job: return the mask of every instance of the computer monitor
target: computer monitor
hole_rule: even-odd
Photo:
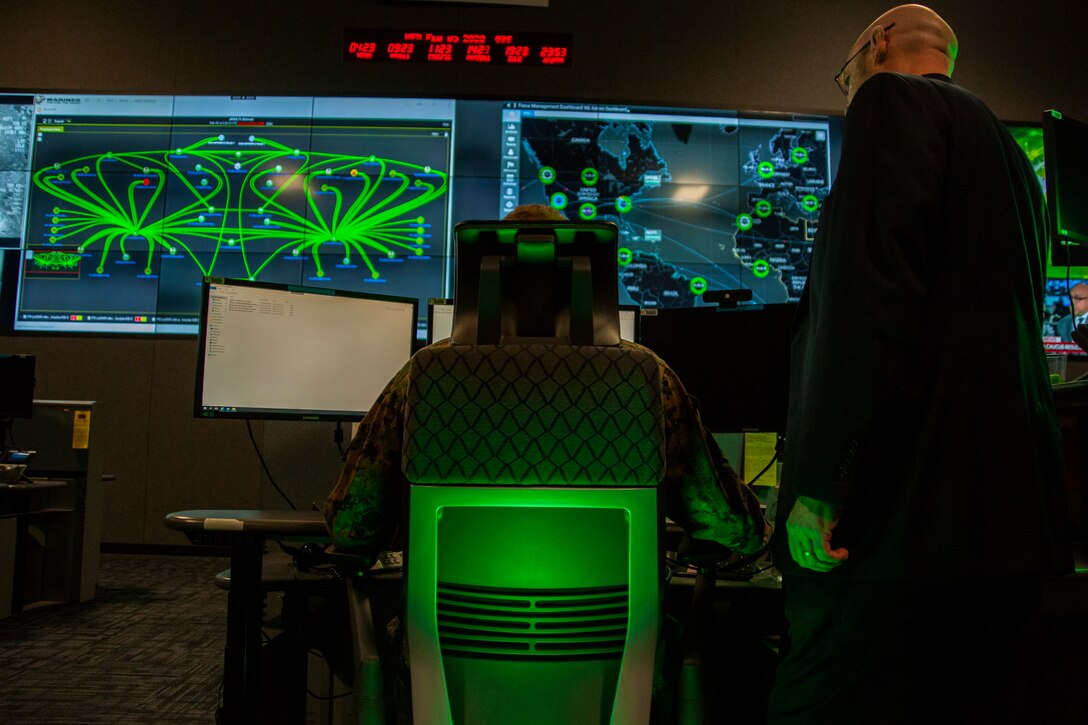
[[[1088,245],[1088,164],[1088,126],[1051,109],[1043,114],[1043,131],[1046,174],[1046,189],[1052,236],[1057,240],[1074,242],[1079,245]],[[1086,259],[1079,264],[1088,263],[1088,255],[1083,255]]]
[[[196,417],[316,420],[358,420],[369,409],[387,383],[410,357],[416,327],[417,299],[372,295],[353,292],[207,277],[203,289],[194,413]]]
[[[0,184],[12,186],[0,207],[0,248],[13,236],[20,273],[14,321],[15,331],[59,333],[198,334],[201,278],[214,276],[420,298],[446,294],[454,138],[454,99],[275,96],[244,94],[228,96],[45,93],[15,96],[0,93]]]
[[[0,354],[0,450],[6,449],[11,434],[12,418],[27,418],[32,417],[35,363],[35,355],[22,355]]]
[[[450,337],[452,331],[453,309],[453,300],[446,298],[431,298],[428,302],[428,325],[427,340],[428,344]],[[634,305],[620,305],[619,312],[620,336],[622,340],[638,343],[639,308]]]
[[[635,305],[620,305],[619,313],[620,333],[621,340],[638,343],[640,339],[638,332],[639,324],[639,307]]]
[[[427,343],[431,344],[451,336],[453,320],[453,300],[449,298],[429,298],[428,303],[427,334]]]
[[[0,419],[11,418],[27,418],[32,416],[36,357],[32,355],[10,354],[0,354],[0,393]]]
[[[705,308],[665,309],[642,317],[641,342],[658,354],[677,374],[688,392],[697,399],[704,425],[715,432],[764,431],[785,432],[788,407],[791,331],[796,304],[784,304],[728,310]]]
[[[616,103],[467,98],[273,96],[245,93],[230,96],[61,93],[42,89],[0,94],[0,241],[18,278],[10,283],[10,323],[15,333],[189,335],[198,333],[201,281],[205,275],[419,298],[417,338],[423,339],[427,299],[453,296],[453,220],[501,218],[518,204],[547,203],[578,221],[611,221],[617,225],[618,301],[644,308],[705,306],[705,290],[747,288],[759,304],[796,301],[804,288],[822,203],[829,193],[839,153],[842,117]]]
[[[1072,338],[1075,318],[1084,312],[1083,308],[1075,309],[1073,297],[1083,296],[1084,283],[1088,281],[1088,178],[1085,171],[1088,160],[1088,126],[1065,116],[1056,110],[1043,113],[1041,129],[1042,146],[1046,170],[1045,182],[1051,241],[1044,300],[1043,339],[1048,353],[1082,357],[1085,353]]]

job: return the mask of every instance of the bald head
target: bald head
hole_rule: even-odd
[[[509,212],[503,219],[509,221],[533,222],[540,221],[567,221],[568,219],[565,214],[558,210],[547,204],[524,204],[516,207]]]
[[[1088,285],[1084,282],[1077,282],[1070,287],[1069,292],[1069,296],[1071,300],[1073,309],[1073,315],[1078,317],[1088,313]]]
[[[858,56],[844,70],[843,76],[849,90],[847,95],[850,100],[865,80],[879,72],[894,72],[920,75],[935,73],[951,76],[958,48],[958,41],[950,26],[935,12],[929,8],[918,4],[899,5],[882,14],[860,35],[846,57]]]

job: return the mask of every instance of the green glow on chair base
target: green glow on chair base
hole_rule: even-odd
[[[411,491],[407,628],[411,661],[414,719],[416,723],[517,723],[521,725],[590,722],[647,722],[660,611],[657,491],[653,488],[562,488],[413,486]]]

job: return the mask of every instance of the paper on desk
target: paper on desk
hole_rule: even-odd
[[[90,426],[91,410],[75,410],[73,416],[73,426],[72,449],[89,449]]]
[[[777,440],[777,434],[773,432],[745,432],[744,436],[743,457],[743,478],[748,481],[756,476],[768,466],[774,457]],[[777,465],[773,465],[757,480],[752,484],[759,486],[777,486]]]

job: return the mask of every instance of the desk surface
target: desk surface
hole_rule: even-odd
[[[1079,380],[1055,384],[1051,387],[1056,405],[1059,409],[1085,406],[1088,402],[1088,380]]]
[[[33,480],[29,482],[5,483],[0,484],[0,491],[9,492],[29,492],[67,487],[70,483],[66,481],[44,480]]]
[[[167,528],[183,532],[235,532],[267,536],[271,538],[310,539],[328,540],[328,533],[322,513],[318,511],[238,510],[188,510],[168,514],[164,522]]]

